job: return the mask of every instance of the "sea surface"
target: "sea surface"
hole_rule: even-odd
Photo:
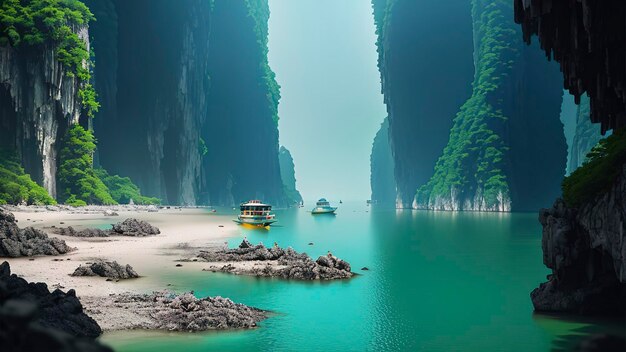
[[[193,290],[197,296],[218,295],[274,312],[254,330],[200,333],[178,333],[127,331],[104,334],[102,340],[119,351],[496,351],[535,351],[566,350],[586,336],[598,332],[625,333],[623,322],[534,314],[529,294],[550,273],[542,263],[541,230],[536,213],[499,214],[435,212],[383,209],[359,203],[340,204],[337,215],[312,215],[307,211],[312,205],[299,209],[276,210],[279,223],[268,230],[241,228],[239,236],[230,239],[229,244],[235,247],[245,235],[251,242],[262,242],[269,246],[276,242],[281,246],[290,246],[315,258],[328,252],[348,261],[359,275],[351,280],[328,282],[302,282],[201,272],[163,278],[179,291]]]

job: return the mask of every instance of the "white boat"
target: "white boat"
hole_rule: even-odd
[[[277,221],[275,218],[275,214],[271,213],[272,205],[262,203],[260,200],[251,200],[247,202],[240,205],[240,213],[237,218],[234,222],[241,224],[245,224],[263,227],[266,227]]]
[[[327,214],[334,213],[337,209],[337,207],[333,207],[329,205],[331,204],[324,198],[322,198],[317,201],[316,206],[316,207],[312,209],[311,213],[314,214]]]

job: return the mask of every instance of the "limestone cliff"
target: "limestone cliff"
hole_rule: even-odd
[[[267,0],[204,1],[200,0],[171,1],[165,0],[86,0],[97,18],[92,27],[96,61],[95,82],[102,106],[95,122],[96,135],[99,141],[99,163],[110,172],[130,177],[145,194],[157,197],[170,204],[198,204],[231,205],[247,199],[259,198],[277,205],[285,205],[287,201],[281,181],[278,159],[277,105],[279,97],[277,85],[267,63],[267,23],[269,15]]]
[[[543,238],[542,243],[544,264],[553,271],[547,282],[542,284],[531,293],[533,304],[537,311],[553,311],[590,314],[604,313],[624,316],[626,312],[626,167],[625,164],[617,179],[607,192],[602,193],[590,201],[577,208],[569,208],[562,200],[558,200],[552,208],[542,210],[539,219],[543,227]]]
[[[416,189],[428,181],[437,160],[446,144],[455,113],[464,101],[470,96],[473,70],[472,63],[472,24],[470,3],[466,0],[443,0],[435,1],[413,0],[372,0],[378,38],[379,68],[381,73],[382,89],[388,113],[390,142],[393,151],[398,207],[411,207]]]
[[[0,147],[17,151],[25,171],[54,197],[56,193],[56,174],[57,142],[71,124],[78,123],[83,110],[78,93],[81,84],[76,75],[70,73],[67,67],[57,59],[57,43],[47,43],[37,48],[17,47],[10,45],[0,45]],[[74,26],[74,30],[89,49],[88,25]]]
[[[518,210],[536,210],[551,203],[559,192],[559,186],[565,170],[566,146],[562,124],[559,119],[562,95],[561,78],[556,65],[546,62],[537,46],[526,47],[521,40],[521,32],[512,21],[513,7],[509,0],[486,1],[474,0],[472,6],[475,72],[472,95],[461,108],[455,118],[448,143],[436,165],[433,177],[417,191],[414,207],[422,209],[447,210],[503,211]]]
[[[371,199],[373,203],[387,206],[395,204],[396,186],[393,172],[394,168],[394,162],[389,141],[389,122],[386,117],[374,139],[370,159],[371,174],[370,178],[371,190],[372,190]]]
[[[280,171],[286,196],[288,197],[291,204],[295,203],[299,203],[303,201],[302,197],[296,187],[295,166],[292,156],[289,150],[283,146],[281,146],[279,152],[279,159]]]
[[[590,119],[590,113],[589,98],[585,95],[583,95],[577,109],[576,118],[576,127],[575,132],[569,152],[569,157],[567,170],[569,174],[582,165],[585,160],[586,156],[599,141],[602,138],[600,126],[597,124],[593,124]]]

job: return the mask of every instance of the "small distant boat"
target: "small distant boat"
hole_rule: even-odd
[[[260,200],[251,200],[246,203],[242,203],[240,206],[240,213],[237,218],[237,219],[233,221],[239,224],[245,224],[257,226],[262,227],[266,227],[277,221],[275,218],[275,214],[271,213],[272,205],[262,203]]]
[[[314,214],[327,214],[334,213],[337,209],[337,207],[333,207],[329,205],[331,204],[324,198],[322,198],[317,201],[316,206],[316,207],[312,209],[311,213]]]

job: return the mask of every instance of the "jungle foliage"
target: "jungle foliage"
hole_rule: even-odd
[[[56,204],[56,201],[49,195],[45,189],[32,180],[29,174],[25,174],[24,170],[21,166],[17,153],[15,151],[6,149],[0,149],[0,205],[5,204],[12,204],[16,205],[25,203],[29,205],[43,205]]]
[[[577,169],[564,179],[562,186],[563,194],[563,198],[568,206],[573,207],[578,207],[587,202],[591,201],[597,196],[610,190],[614,182],[622,171],[624,164],[626,164],[626,129],[617,130],[610,136],[602,140],[588,153],[583,165]]]
[[[91,74],[91,65],[90,54],[84,41],[78,36],[77,31],[79,27],[88,25],[90,21],[95,20],[94,16],[82,2],[77,0],[3,0],[0,6],[0,46],[10,45],[15,48],[38,49],[49,45],[55,49],[57,59],[68,71],[68,75],[77,77],[80,83],[78,94],[86,115],[92,118],[98,110],[100,105],[97,101],[97,95],[94,88],[90,82]]]

